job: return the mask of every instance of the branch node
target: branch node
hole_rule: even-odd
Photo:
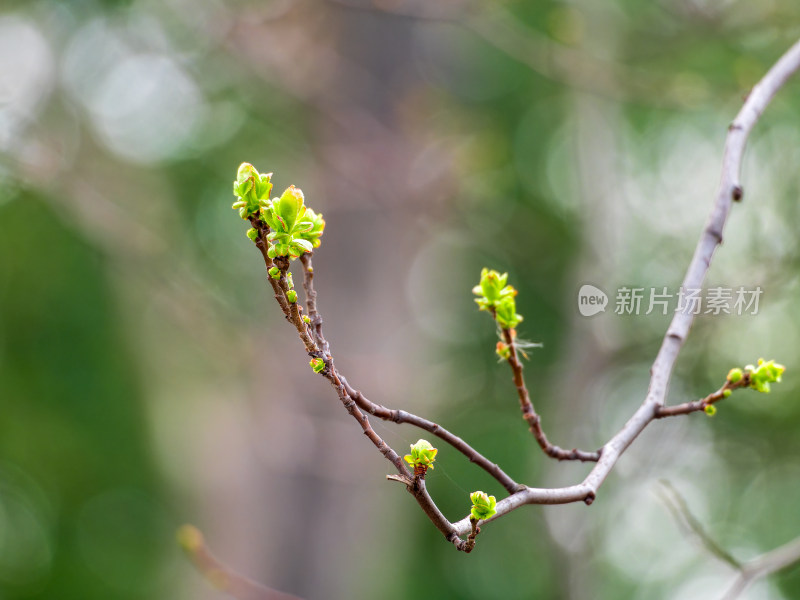
[[[408,487],[413,485],[413,480],[406,476],[401,475],[397,474],[387,474],[386,477],[387,480],[398,482]]]

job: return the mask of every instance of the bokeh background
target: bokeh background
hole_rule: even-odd
[[[276,191],[295,183],[329,224],[315,260],[319,304],[340,370],[375,402],[424,414],[463,436],[518,479],[543,488],[581,481],[590,466],[545,460],[522,423],[507,367],[496,362],[493,324],[474,306],[470,292],[483,265],[510,272],[524,319],[519,335],[545,347],[530,350],[526,371],[537,407],[555,444],[595,449],[617,430],[644,398],[651,364],[669,317],[578,314],[577,289],[588,282],[613,294],[620,285],[677,289],[711,203],[719,174],[724,134],[749,88],[800,34],[800,5],[793,0],[648,0],[504,2],[449,0],[318,0],[4,1],[0,6],[0,593],[3,599],[220,599],[180,553],[173,536],[181,522],[196,523],[222,561],[270,586],[308,598],[467,598],[674,599],[719,597],[734,577],[730,568],[703,550],[670,514],[662,497],[666,479],[722,545],[743,561],[800,535],[799,371],[800,83],[789,83],[770,107],[751,138],[744,169],[745,202],[736,206],[707,283],[763,288],[758,315],[698,318],[669,391],[672,403],[700,397],[719,387],[728,369],[765,356],[787,364],[787,377],[769,396],[743,391],[722,404],[714,419],[699,415],[652,424],[618,464],[593,506],[529,507],[486,527],[472,556],[454,552],[401,488],[384,480],[390,466],[369,444],[323,380],[312,376],[302,348],[271,299],[261,260],[230,204],[235,169],[244,159],[275,175]],[[428,487],[452,521],[467,514],[471,490],[504,491],[450,448],[442,447]],[[753,586],[747,598],[796,598],[800,593],[800,570],[793,570]],[[402,453],[420,432],[376,422],[376,431]]]

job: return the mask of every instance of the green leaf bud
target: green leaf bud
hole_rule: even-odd
[[[760,358],[756,367],[748,364],[745,368],[745,372],[749,373],[750,379],[749,387],[766,394],[770,392],[770,383],[780,382],[782,374],[786,370],[783,365],[775,363],[774,360],[766,361]]]
[[[266,239],[275,246],[275,256],[289,256],[293,259],[297,258],[319,246],[325,223],[322,215],[317,213],[305,206],[303,191],[293,186],[289,186],[279,198],[275,198],[261,210],[261,219],[272,229]]]
[[[254,242],[258,241],[258,234],[259,236],[258,230],[254,228],[251,228],[247,230],[246,234],[248,238]]]
[[[727,381],[731,383],[738,383],[743,378],[743,373],[742,369],[738,368],[734,368],[729,371],[727,377]]]
[[[309,228],[300,233],[300,237],[310,243],[313,248],[318,248],[321,243],[320,237],[322,236],[325,225],[325,221],[322,216],[322,214],[315,213],[312,209],[308,208],[304,217],[304,220],[310,224]]]
[[[302,319],[304,323],[308,324],[312,323],[311,322],[310,318],[306,315],[302,315]]]
[[[278,217],[284,224],[287,232],[294,231],[296,222],[305,214],[304,196],[301,190],[292,185],[287,188],[279,199],[276,209]]]
[[[514,329],[522,320],[522,316],[516,313],[515,297],[518,291],[510,285],[506,284],[508,277],[507,273],[501,274],[483,267],[479,284],[473,288],[472,292],[478,296],[475,300],[481,310],[493,312],[498,323],[503,329]]]
[[[523,320],[522,316],[516,313],[515,301],[514,301],[513,297],[505,297],[495,306],[497,323],[504,329],[513,329]]]
[[[289,290],[286,294],[287,300],[291,303],[296,303],[297,301],[297,294],[295,290]]]
[[[270,259],[273,259],[277,257],[277,252],[274,244],[270,244],[268,248],[267,254]]]
[[[273,266],[268,270],[268,274],[274,279],[280,279],[280,274],[281,274],[280,270],[277,266]]]
[[[728,389],[725,389],[722,394],[723,398],[727,398],[731,396],[732,394],[732,390]]]
[[[325,361],[321,358],[312,358],[309,364],[312,368],[315,373],[321,373],[325,368]]]
[[[272,173],[260,174],[250,163],[242,163],[237,172],[237,177],[233,184],[233,193],[238,198],[233,207],[239,209],[240,216],[245,219],[258,213],[269,205],[269,197],[272,187],[271,179]]]
[[[410,446],[411,454],[405,455],[404,459],[416,469],[420,467],[433,469],[433,463],[438,450],[431,445],[427,440],[421,439],[414,444]]]
[[[470,513],[472,518],[476,520],[485,520],[491,518],[496,512],[496,497],[488,495],[482,491],[475,491],[470,494],[470,498],[472,505]]]
[[[704,407],[704,412],[710,417],[715,415],[717,411],[716,407],[712,405],[708,405]]]
[[[289,243],[288,247],[288,251],[291,256],[296,258],[300,256],[306,252],[311,252],[313,248],[312,243],[302,238],[298,238],[293,240]]]
[[[504,360],[508,360],[511,354],[511,350],[509,346],[505,343],[499,340],[496,345],[496,353],[500,358]]]
[[[182,549],[188,554],[193,555],[199,551],[204,546],[204,541],[202,533],[195,527],[189,524],[185,524],[180,527],[176,533],[177,540]]]

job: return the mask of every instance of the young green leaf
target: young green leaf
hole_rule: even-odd
[[[405,455],[404,458],[408,463],[414,467],[423,467],[433,469],[433,463],[438,450],[431,445],[427,440],[421,439],[418,442],[410,446],[411,450],[411,454]]]
[[[470,494],[472,505],[470,513],[472,518],[476,520],[485,520],[491,518],[496,512],[496,498],[487,494],[482,491],[475,491]]]

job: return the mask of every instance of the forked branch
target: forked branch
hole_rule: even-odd
[[[591,461],[596,463],[583,481],[570,487],[545,489],[520,485],[461,438],[428,419],[371,402],[338,372],[329,344],[325,338],[313,282],[312,249],[318,246],[325,220],[304,206],[302,193],[292,186],[280,197],[269,201],[270,175],[259,174],[251,165],[243,164],[234,188],[239,200],[234,205],[253,227],[248,233],[262,253],[276,300],[287,319],[294,325],[308,353],[313,371],[328,379],[348,413],[355,418],[364,433],[398,472],[388,478],[403,483],[441,533],[460,550],[470,551],[474,546],[479,524],[497,519],[525,504],[556,504],[582,501],[589,505],[620,457],[646,426],[656,419],[700,411],[713,412],[714,404],[728,397],[736,388],[749,387],[768,392],[769,381],[778,381],[784,368],[770,361],[731,372],[721,389],[700,400],[669,407],[664,404],[674,366],[695,317],[690,311],[675,312],[651,369],[650,381],[645,400],[619,431],[597,451],[565,450],[551,444],[543,430],[524,381],[514,327],[523,318],[515,312],[513,287],[505,285],[505,276],[485,270],[477,289],[478,304],[495,318],[503,336],[497,351],[510,365],[522,413],[540,447],[549,456],[561,460]],[[371,428],[367,414],[392,422],[410,424],[436,435],[495,478],[510,495],[498,502],[482,492],[472,493],[482,501],[483,511],[473,498],[472,514],[452,524],[433,502],[416,467],[413,477],[396,452]],[[744,193],[739,178],[745,145],[750,131],[776,93],[800,66],[800,41],[785,53],[751,92],[727,133],[721,179],[712,209],[682,283],[682,289],[701,289],[734,201],[740,201]],[[298,303],[289,268],[290,258],[300,257],[303,267],[307,315]]]

